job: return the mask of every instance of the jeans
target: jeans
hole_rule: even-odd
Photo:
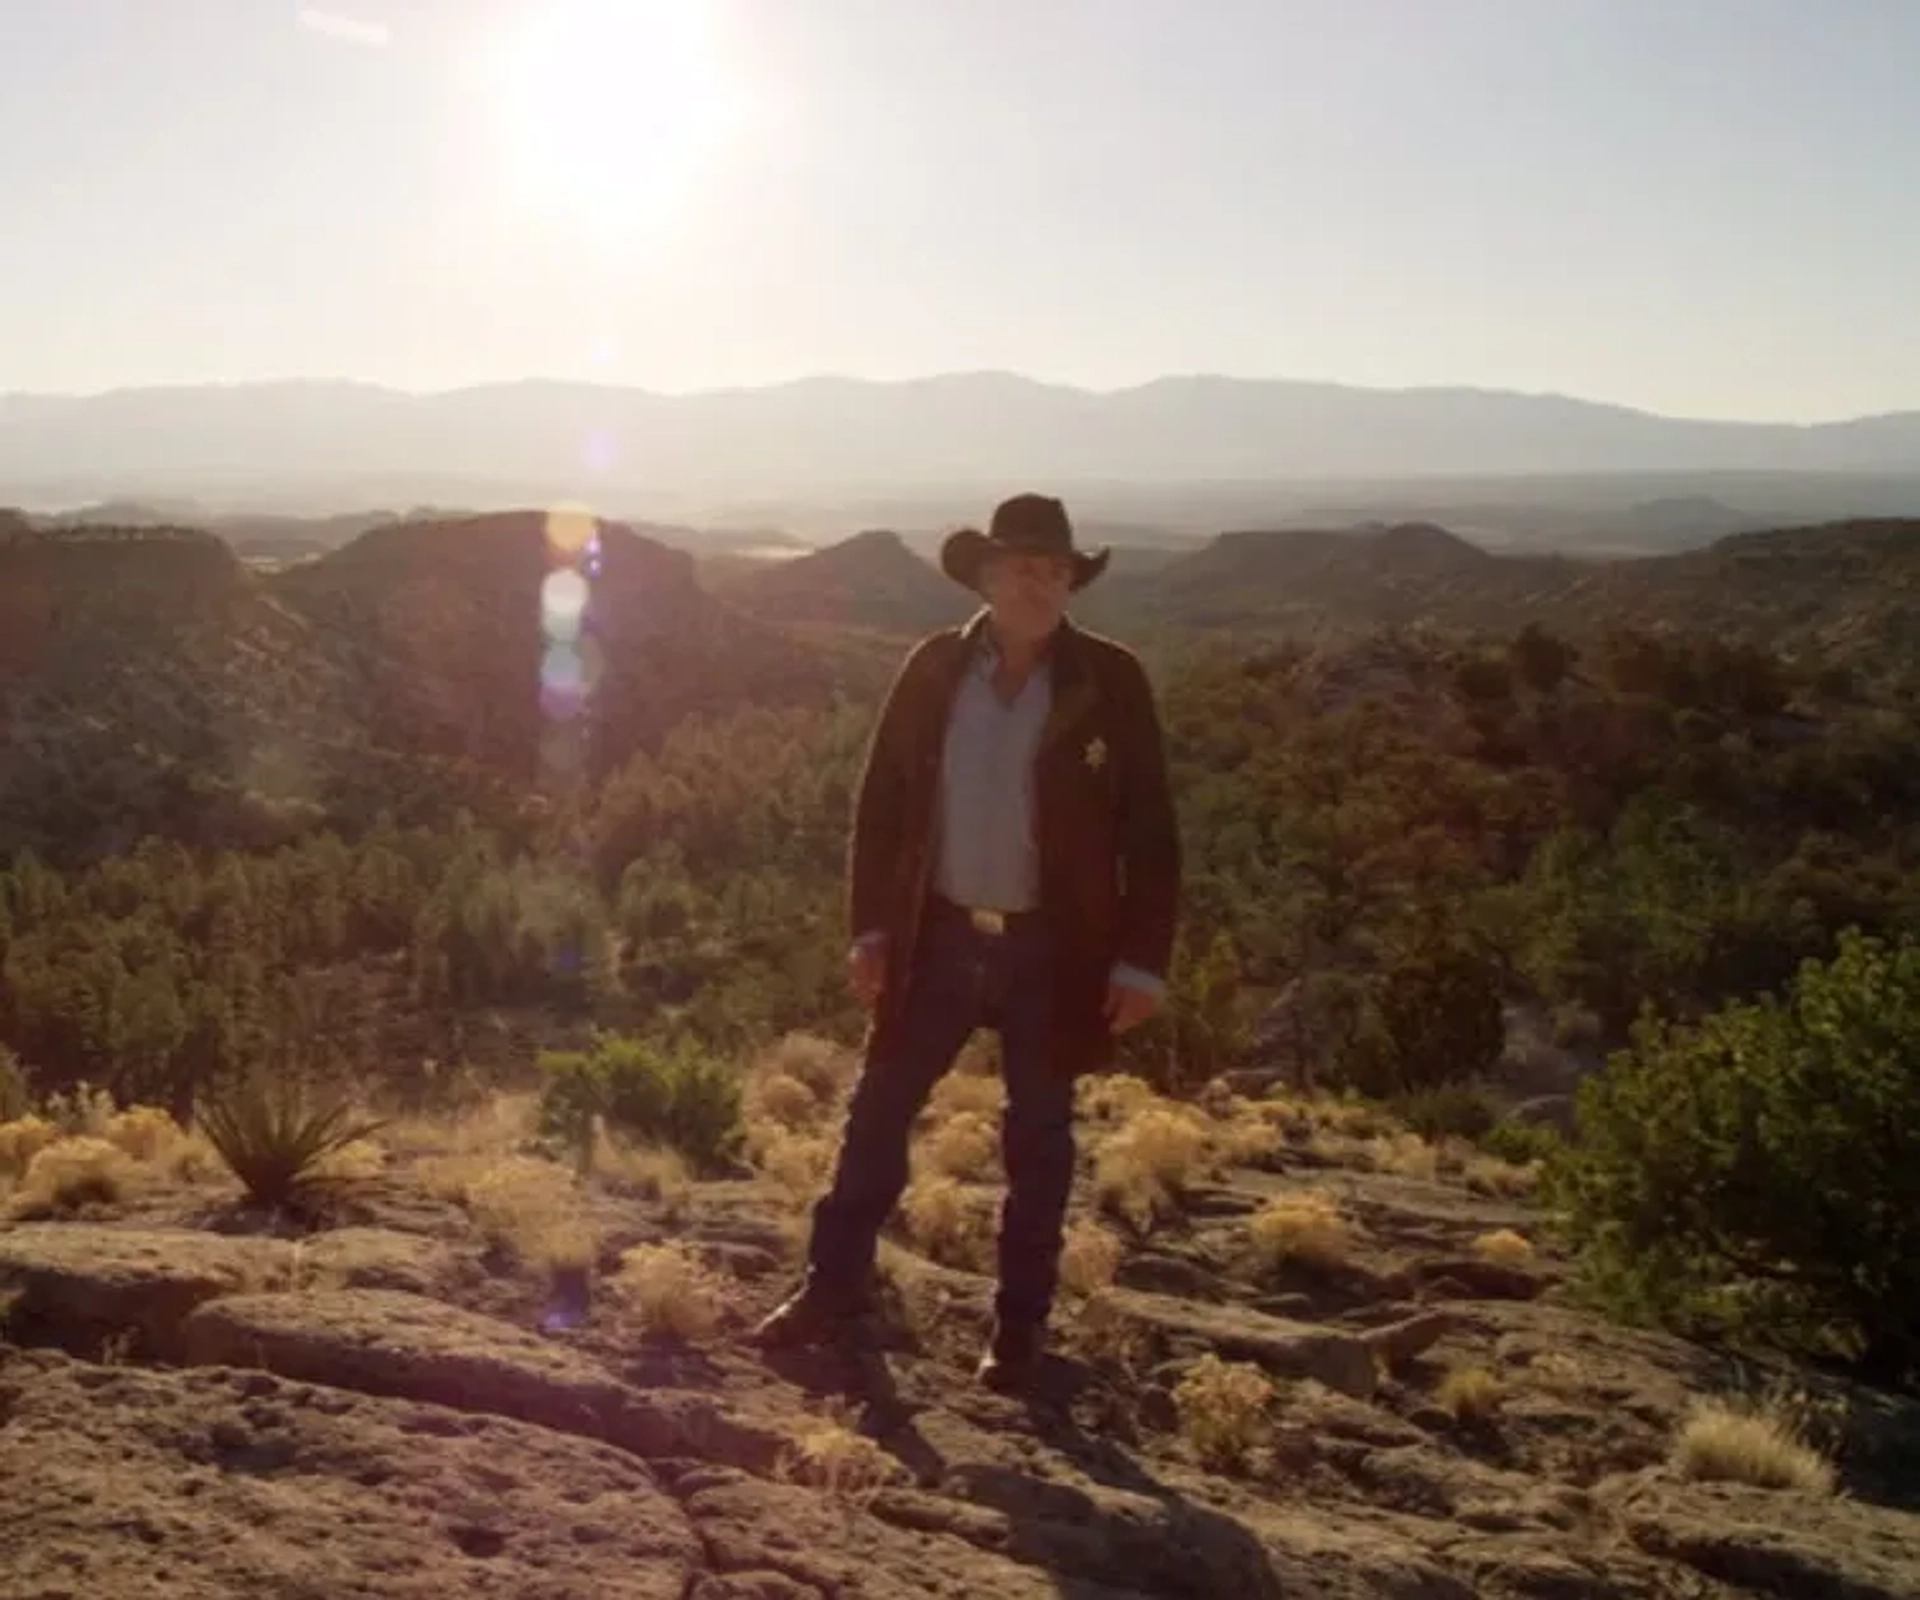
[[[932,1092],[976,1027],[992,1027],[1000,1037],[1007,1105],[1001,1133],[1007,1188],[999,1219],[997,1316],[1002,1325],[1043,1325],[1054,1301],[1064,1222],[1075,1169],[1074,1081],[1050,1063],[1048,1037],[1054,984],[1052,939],[1039,919],[1018,924],[999,935],[981,933],[959,918],[935,914],[920,933],[900,1024],[889,1049],[869,1061],[854,1092],[832,1186],[814,1209],[810,1256],[811,1278],[829,1291],[860,1294],[872,1273],[879,1234],[907,1186],[911,1127]]]

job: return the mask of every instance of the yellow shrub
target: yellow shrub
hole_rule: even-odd
[[[36,1154],[62,1138],[61,1130],[53,1123],[36,1115],[25,1116],[0,1124],[0,1175],[14,1175],[24,1172]]]
[[[1444,1376],[1436,1393],[1437,1404],[1457,1420],[1465,1422],[1482,1422],[1496,1415],[1504,1403],[1504,1390],[1498,1378],[1482,1366],[1452,1368]]]
[[[458,1178],[459,1198],[487,1242],[525,1266],[551,1273],[586,1271],[593,1263],[599,1250],[599,1234],[586,1211],[584,1199],[571,1173],[556,1164],[529,1157],[490,1158],[477,1155],[445,1160],[465,1162],[464,1173],[445,1165],[441,1174],[450,1187]]]
[[[1169,1104],[1145,1080],[1130,1074],[1092,1074],[1081,1078],[1075,1084],[1077,1114],[1084,1120],[1122,1122],[1150,1106]]]
[[[185,1135],[167,1111],[151,1106],[137,1105],[117,1112],[107,1120],[100,1136],[121,1149],[136,1162],[159,1163]]]
[[[1697,1402],[1682,1425],[1673,1453],[1675,1468],[1690,1479],[1733,1481],[1763,1488],[1792,1489],[1823,1496],[1833,1493],[1837,1477],[1832,1463],[1802,1440],[1787,1420],[1760,1412],[1737,1409],[1720,1401]]]
[[[848,1091],[859,1070],[859,1058],[846,1048],[814,1035],[795,1032],[780,1039],[754,1063],[748,1074],[749,1084],[757,1077],[782,1078],[805,1087],[817,1106],[828,1107]]]
[[[1206,1149],[1206,1126],[1200,1117],[1186,1108],[1150,1105],[1132,1113],[1122,1126],[1098,1145],[1094,1165],[1094,1188],[1101,1205],[1145,1227],[1158,1213],[1170,1208],[1189,1183]]]
[[[725,1309],[724,1282],[699,1258],[682,1244],[636,1246],[624,1252],[613,1286],[638,1311],[646,1329],[692,1342],[711,1338],[720,1325]]]
[[[1253,1448],[1266,1436],[1266,1408],[1276,1392],[1274,1384],[1260,1368],[1248,1363],[1226,1362],[1210,1351],[1198,1359],[1176,1386],[1172,1396],[1184,1436],[1203,1464],[1230,1469],[1242,1465]]]
[[[920,1153],[931,1173],[963,1179],[986,1180],[997,1174],[1001,1132],[994,1121],[982,1113],[967,1111],[953,1114],[937,1124],[920,1142]]]
[[[987,1270],[992,1264],[1000,1196],[996,1189],[961,1183],[950,1177],[940,1176],[916,1180],[903,1195],[902,1212],[910,1237],[934,1260],[964,1270]]]
[[[1260,1267],[1269,1271],[1290,1260],[1322,1268],[1338,1267],[1350,1259],[1352,1244],[1349,1228],[1332,1197],[1318,1190],[1275,1197],[1249,1219],[1249,1238]]]
[[[929,1098],[929,1110],[936,1120],[971,1113],[997,1120],[1004,1111],[1006,1100],[1004,1085],[998,1077],[954,1070],[939,1079]]]
[[[1524,1236],[1511,1229],[1500,1229],[1477,1236],[1471,1244],[1475,1254],[1482,1259],[1497,1265],[1513,1267],[1525,1267],[1534,1260],[1534,1247]]]
[[[1096,1223],[1082,1219],[1074,1222],[1065,1231],[1059,1266],[1061,1284],[1072,1294],[1090,1296],[1107,1287],[1113,1282],[1122,1254],[1121,1241],[1114,1233]]]
[[[136,1168],[130,1157],[116,1145],[95,1136],[65,1137],[40,1149],[29,1162],[11,1201],[19,1216],[47,1216],[90,1204],[111,1204],[124,1198],[133,1186]]]

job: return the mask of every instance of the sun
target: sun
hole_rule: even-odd
[[[710,0],[535,0],[492,42],[483,68],[498,120],[508,175],[523,198],[623,232],[660,225],[685,204],[738,112],[737,89],[722,70]]]

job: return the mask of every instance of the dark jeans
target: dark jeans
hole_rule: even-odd
[[[810,1275],[824,1287],[858,1293],[866,1284],[874,1264],[877,1238],[908,1182],[911,1125],[975,1028],[989,1026],[999,1033],[1007,1100],[1001,1143],[1008,1184],[1000,1216],[997,1315],[1003,1323],[1043,1324],[1054,1300],[1065,1213],[1075,1172],[1074,1081],[1051,1067],[1047,1041],[1053,990],[1052,940],[1038,920],[1019,924],[998,935],[982,934],[962,920],[936,913],[921,931],[901,1021],[890,1049],[869,1062],[853,1096],[832,1187],[814,1209]]]

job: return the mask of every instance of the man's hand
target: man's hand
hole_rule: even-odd
[[[863,1007],[872,1009],[884,983],[886,968],[886,958],[884,942],[874,940],[855,943],[848,952],[848,980],[851,991]]]
[[[1117,1036],[1126,1032],[1148,1019],[1159,1007],[1159,1000],[1156,995],[1136,986],[1117,982],[1109,982],[1104,1014],[1112,1033]]]

